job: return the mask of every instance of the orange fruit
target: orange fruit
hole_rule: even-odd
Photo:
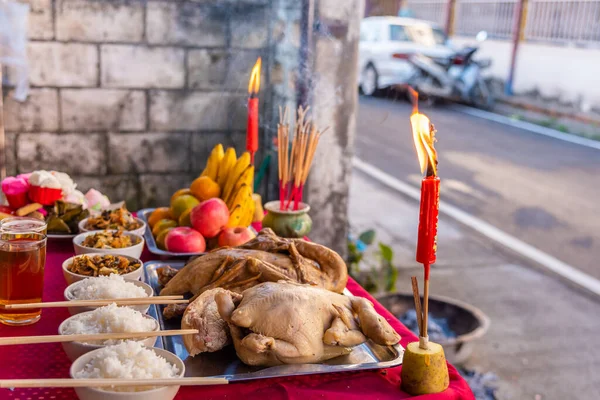
[[[184,188],[177,190],[172,196],[169,203],[173,204],[171,203],[178,197],[184,195],[191,195],[192,193],[189,188]]]
[[[148,219],[148,223],[151,228],[160,220],[163,219],[172,219],[172,216],[169,208],[167,207],[159,207],[154,210],[151,214]]]
[[[169,227],[164,229],[163,229],[158,235],[155,240],[158,248],[166,251],[166,247],[165,243],[166,237],[169,231],[173,229],[173,227]]]
[[[190,191],[195,197],[201,201],[204,201],[215,197],[219,197],[221,190],[218,183],[217,183],[207,176],[201,176],[193,181],[190,187]]]
[[[192,226],[190,218],[192,208],[185,210],[181,215],[178,220],[179,226],[190,227]]]
[[[152,230],[152,233],[154,237],[156,237],[164,230],[168,228],[172,228],[177,226],[177,222],[171,219],[160,219],[155,225]]]
[[[196,199],[193,195],[186,194],[176,197],[171,203],[171,212],[173,216],[178,220],[181,215],[187,210],[191,209],[200,203],[198,199]]]

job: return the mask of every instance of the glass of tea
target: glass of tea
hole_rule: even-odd
[[[16,309],[6,308],[7,305],[41,302],[43,291],[44,271],[46,256],[46,234],[33,232],[4,231],[0,228],[0,323],[8,325],[26,325],[36,323],[41,318],[41,309]]]
[[[9,217],[0,221],[0,232],[28,232],[41,233],[46,235],[47,231],[47,225],[45,221],[33,218],[27,217]]]

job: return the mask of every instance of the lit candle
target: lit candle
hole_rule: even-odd
[[[424,265],[424,299],[422,325],[422,338],[419,343],[426,349],[427,337],[428,303],[430,265],[436,262],[438,216],[439,208],[439,196],[440,180],[437,174],[437,154],[434,147],[435,137],[435,130],[428,117],[419,113],[415,103],[415,108],[410,118],[414,141],[422,173],[427,172],[421,183],[421,195],[416,260]]]
[[[258,94],[260,87],[261,59],[259,56],[252,70],[249,82],[248,91],[249,95],[248,102],[247,136],[246,141],[246,150],[251,154],[251,162],[254,163],[254,157],[255,153],[258,149],[259,104]]]

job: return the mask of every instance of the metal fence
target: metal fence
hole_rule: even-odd
[[[411,10],[416,18],[422,19],[434,22],[442,26],[444,25],[446,18],[446,12],[448,0],[407,0],[409,1],[402,2],[403,6]]]
[[[600,0],[525,0],[524,5],[524,18],[520,21],[522,27],[521,36],[522,40],[561,44],[567,44],[600,46]],[[519,0],[455,0],[452,11],[454,24],[449,31],[459,35],[472,36],[482,30],[487,31],[490,37],[500,39],[512,39]],[[450,0],[402,0],[402,7],[411,11],[416,18],[429,20],[444,26],[447,19],[446,14]]]
[[[460,35],[472,36],[483,30],[487,31],[488,35],[493,38],[508,39],[512,37],[514,22],[514,16],[517,6],[517,0],[456,0],[454,33]]]
[[[552,42],[566,42],[580,44],[596,43],[600,45],[600,0],[579,0],[575,1],[555,0],[529,0],[527,10],[525,33],[525,40]]]

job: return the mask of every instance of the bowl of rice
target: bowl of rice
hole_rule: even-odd
[[[134,233],[121,230],[97,230],[81,233],[73,238],[73,243],[75,254],[79,255],[83,254],[92,253],[121,255],[125,255],[139,259],[144,247],[144,240],[142,236]]]
[[[115,300],[125,298],[144,298],[154,296],[153,290],[149,285],[138,280],[126,279],[119,275],[113,274],[112,275],[87,278],[69,285],[64,292],[64,296],[66,301],[83,300]],[[94,310],[99,307],[79,307],[69,307],[68,309],[71,315]],[[130,305],[129,307],[145,314],[151,305]]]
[[[63,262],[62,268],[64,277],[68,284],[83,280],[92,277],[98,277],[116,274],[126,279],[137,280],[141,278],[143,271],[143,262],[137,258],[124,255],[117,255],[98,253],[89,253],[74,256],[69,258]]]
[[[174,354],[162,349],[145,347],[138,342],[132,341],[126,341],[116,345],[109,346],[86,353],[74,361],[70,369],[70,376],[75,379],[153,379],[180,378],[184,376],[185,368],[183,361]],[[88,387],[74,388],[80,400],[172,400],[176,395],[180,386],[154,387],[150,386],[99,388]]]
[[[60,335],[85,334],[116,333],[127,333],[157,331],[159,327],[158,321],[151,317],[129,307],[120,307],[113,303],[112,304],[98,308],[92,311],[76,314],[62,322],[58,330]],[[73,361],[82,355],[93,350],[103,347],[120,343],[124,341],[119,339],[108,339],[110,340],[83,342],[63,342],[62,346],[69,359]],[[147,337],[149,338],[131,339],[146,346],[151,347],[155,344],[157,337]]]

